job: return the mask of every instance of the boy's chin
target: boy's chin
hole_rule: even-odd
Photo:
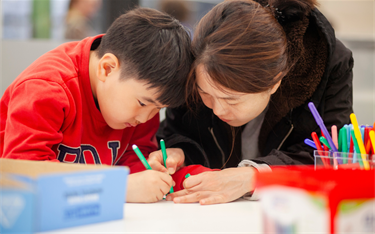
[[[122,130],[126,128],[128,128],[126,124],[125,123],[123,124],[119,124],[107,123],[107,125],[111,128],[115,130]]]

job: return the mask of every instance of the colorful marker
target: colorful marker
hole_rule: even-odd
[[[309,101],[308,106],[314,117],[316,122],[320,128],[328,142],[333,152],[337,152],[338,151],[333,142],[324,123],[315,106],[311,101],[310,103]]]
[[[332,125],[331,128],[332,139],[334,144],[336,147],[337,149],[338,147],[338,138],[337,127],[336,125]]]
[[[369,131],[369,136],[371,143],[372,147],[372,151],[374,155],[375,153],[375,134],[374,130],[370,130],[372,131]]]
[[[315,149],[317,149],[317,148],[314,141],[313,141],[309,139],[305,139],[304,142],[305,144]]]
[[[151,170],[152,170],[151,166],[150,166],[145,158],[137,146],[134,144],[132,147],[134,151],[143,164],[146,168],[146,169]]]
[[[161,139],[160,142],[161,149],[163,157],[163,161],[166,168],[167,168],[166,162],[167,158],[166,147],[165,148],[165,143],[163,139]],[[174,192],[173,185],[170,189],[170,193],[173,193]]]
[[[351,121],[353,125],[354,133],[355,138],[358,144],[359,149],[358,153],[360,153],[362,158],[363,163],[366,170],[370,169],[369,164],[366,158],[366,153],[363,141],[362,142],[362,137],[358,124],[356,117],[354,113],[353,112],[350,116]],[[354,139],[353,137],[353,141],[355,141]]]
[[[343,154],[343,163],[347,163],[348,154],[347,137],[347,131],[345,127],[344,127],[340,129],[339,134],[339,143],[341,147],[340,146],[341,151]]]
[[[316,147],[317,147],[318,153],[318,155],[319,153],[320,155],[323,150],[323,149],[321,145],[318,137],[316,133],[317,132],[312,132],[311,135]],[[329,159],[324,157],[321,158],[323,163],[325,167],[328,167],[329,165]],[[325,156],[323,155],[322,155],[320,156]]]
[[[321,143],[327,147],[331,150],[331,147],[328,142],[326,138],[322,136],[319,138],[319,139]]]

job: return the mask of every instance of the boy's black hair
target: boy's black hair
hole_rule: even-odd
[[[175,19],[168,15],[157,10],[139,7],[122,15],[114,21],[103,37],[98,50],[98,55],[100,59],[105,53],[112,53],[119,59],[122,72],[122,76],[126,75],[142,81],[146,81],[150,88],[155,88],[159,91],[157,101],[164,105],[171,107],[176,107],[183,104],[185,99],[185,85],[193,58],[191,51],[191,39],[186,29]]]

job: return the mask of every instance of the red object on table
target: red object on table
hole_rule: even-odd
[[[173,187],[175,192],[180,190],[184,189],[183,183],[186,178],[185,179],[186,174],[190,174],[191,176],[199,174],[203,172],[210,171],[220,171],[220,169],[212,169],[205,167],[201,165],[190,165],[180,169],[172,175],[173,180],[175,181],[176,185]]]

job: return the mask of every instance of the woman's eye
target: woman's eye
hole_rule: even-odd
[[[208,93],[203,92],[203,91],[198,89],[198,93],[202,95],[208,95]]]
[[[147,105],[138,100],[138,101],[141,106],[145,106]]]
[[[239,103],[227,103],[228,105],[233,106],[237,105]]]

